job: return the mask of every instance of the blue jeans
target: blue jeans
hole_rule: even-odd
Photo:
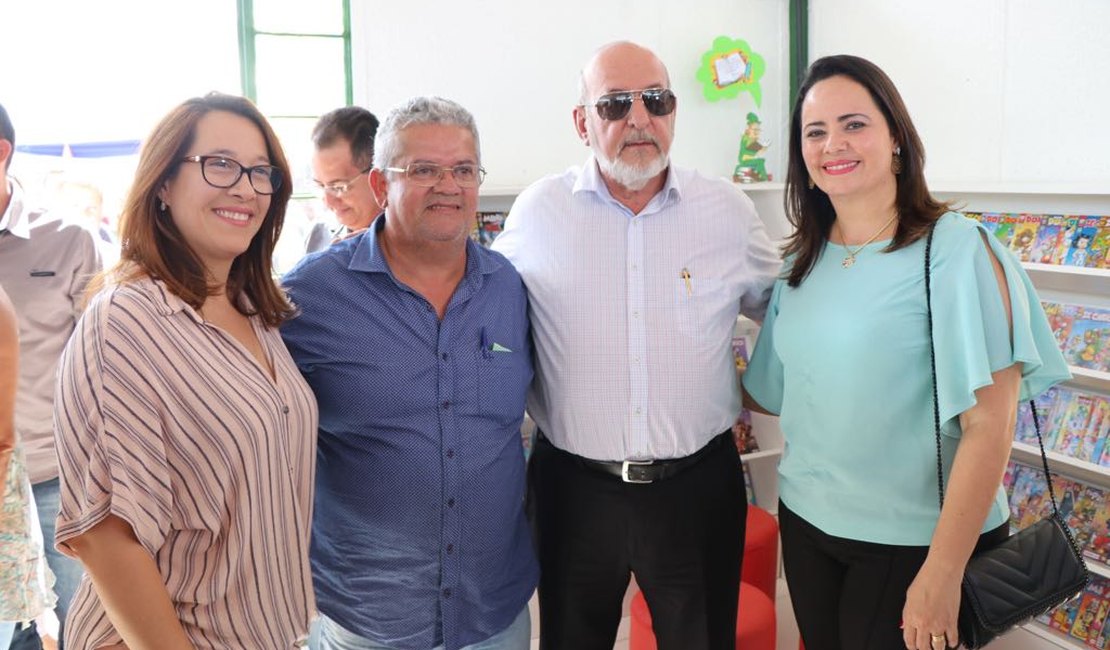
[[[380,645],[346,630],[329,618],[321,614],[313,626],[313,631],[309,641],[309,650],[394,650],[388,646]],[[466,646],[463,650],[529,650],[531,641],[531,620],[527,604],[509,627],[483,641]],[[443,650],[442,644],[433,650]]]
[[[58,477],[50,480],[35,484],[32,487],[42,531],[47,563],[55,575],[56,580],[54,588],[58,598],[55,610],[61,625],[59,632],[59,650],[63,650],[64,624],[68,608],[84,572],[80,563],[59,553],[54,547],[54,540],[56,521],[60,506],[60,482]],[[15,635],[11,646],[12,650],[22,650],[40,647],[37,633],[32,628],[22,630]]]
[[[11,641],[16,623],[13,621],[9,622],[0,622],[0,649],[8,648]]]

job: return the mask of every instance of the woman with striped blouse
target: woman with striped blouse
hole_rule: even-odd
[[[313,605],[307,553],[312,500],[317,412],[313,396],[288,356],[276,328],[293,310],[272,279],[270,262],[292,188],[288,165],[273,130],[251,102],[238,97],[212,94],[186,101],[163,118],[146,141],[121,219],[122,260],[94,284],[96,293],[63,354],[56,398],[55,427],[61,471],[62,499],[55,542],[60,550],[80,560],[87,571],[68,613],[64,643],[69,650],[159,648],[279,649],[296,647],[306,633]]]

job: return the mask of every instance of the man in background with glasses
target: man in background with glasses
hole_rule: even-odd
[[[670,164],[677,103],[666,68],[651,51],[626,41],[602,46],[581,72],[579,101],[573,112],[575,131],[592,153],[585,166],[539,180],[518,197],[493,248],[507,255],[521,274],[528,289],[536,355],[536,380],[529,393],[528,408],[540,431],[529,463],[540,564],[541,649],[599,650],[613,647],[631,571],[646,596],[660,650],[732,649],[734,641],[746,505],[741,467],[730,429],[741,408],[731,342],[738,313],[762,319],[780,262],[749,199],[729,182]]]
[[[318,251],[352,234],[366,229],[381,210],[374,197],[368,181],[368,176],[373,160],[374,140],[379,124],[378,119],[368,110],[354,105],[333,110],[319,118],[311,134],[314,147],[311,163],[314,184],[325,205],[335,216],[338,226],[324,222],[314,224],[306,240],[306,253]]]
[[[536,585],[538,569],[524,512],[525,470],[520,430],[532,368],[525,288],[509,261],[471,241],[482,178],[478,132],[471,114],[453,101],[419,97],[390,112],[377,135],[370,185],[385,211],[363,232],[303,260],[283,281],[300,313],[281,327],[286,345],[317,397],[320,410],[317,480],[311,555],[320,621],[309,645],[316,650],[528,650],[531,634],[528,601]]]

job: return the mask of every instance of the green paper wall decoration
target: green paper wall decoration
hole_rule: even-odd
[[[754,52],[745,40],[719,36],[713,41],[712,48],[703,54],[700,68],[695,76],[703,85],[703,94],[708,101],[716,101],[735,98],[742,92],[749,92],[758,108],[761,104],[762,92],[760,82],[765,70],[765,61],[761,55]]]

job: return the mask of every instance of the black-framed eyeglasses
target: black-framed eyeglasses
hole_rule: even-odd
[[[633,91],[622,91],[610,93],[601,96],[593,105],[602,119],[610,121],[624,119],[630,112],[634,102],[638,97],[642,100],[647,111],[652,115],[658,117],[669,115],[676,109],[676,95],[669,89],[656,87]]]
[[[404,173],[408,180],[418,186],[427,187],[435,186],[444,176],[445,172],[450,172],[459,187],[470,188],[479,186],[483,182],[486,171],[478,165],[468,163],[451,166],[443,166],[431,163],[418,162],[410,164],[403,168],[393,167],[385,167],[384,171]]]
[[[201,165],[202,176],[209,185],[219,188],[229,188],[237,184],[242,176],[246,174],[249,182],[256,193],[264,195],[271,195],[281,188],[283,180],[281,168],[266,164],[248,167],[231,158],[213,155],[195,155],[183,158],[183,162],[195,162]]]
[[[313,180],[318,194],[326,194],[338,198],[342,197],[350,190],[352,185],[362,176],[371,171],[372,165],[347,180],[328,183],[323,183]]]

